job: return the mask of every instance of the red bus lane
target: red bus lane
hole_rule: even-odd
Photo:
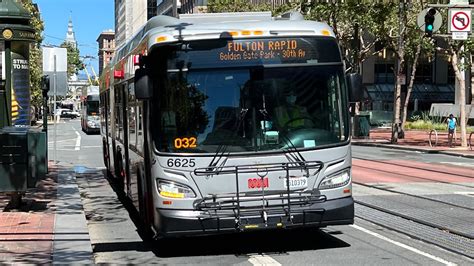
[[[431,182],[454,183],[474,183],[474,169],[465,167],[445,165],[437,165],[425,163],[400,160],[394,160],[378,161],[353,159],[353,167],[352,171],[353,175],[353,181],[361,183],[396,183],[419,182]]]

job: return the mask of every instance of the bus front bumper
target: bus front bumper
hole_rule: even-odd
[[[268,216],[267,223],[263,223],[263,218],[259,217],[247,218],[242,218],[239,225],[234,217],[218,217],[200,218],[192,211],[161,209],[156,209],[156,220],[158,223],[154,226],[158,233],[158,237],[167,237],[193,235],[204,235],[248,231],[262,229],[285,229],[305,227],[323,227],[333,225],[345,225],[354,223],[354,202],[352,196],[338,199],[330,200],[321,203],[317,203],[305,208],[292,208],[292,216],[291,220],[283,214],[281,215]]]

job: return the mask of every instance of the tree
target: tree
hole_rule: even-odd
[[[401,127],[404,131],[407,118],[408,110],[408,106],[410,101],[411,95],[413,88],[416,75],[416,71],[420,57],[423,53],[428,58],[434,56],[435,47],[435,43],[434,39],[428,38],[425,37],[425,33],[419,29],[416,21],[408,19],[412,26],[408,28],[405,45],[406,53],[406,61],[411,64],[411,73],[409,76],[409,80],[407,88],[407,92],[405,96],[405,99],[402,105],[401,118]],[[424,8],[422,2],[416,2],[412,4],[411,8],[413,11],[413,15],[415,12],[419,13]],[[412,18],[416,18],[414,15]]]
[[[83,70],[84,69],[84,65],[79,55],[80,55],[79,49],[75,48],[71,44],[67,42],[64,42],[59,46],[67,49],[67,58],[68,70],[67,68],[68,77],[70,77],[78,73],[79,70]]]
[[[401,0],[396,4],[398,8],[392,9],[386,24],[388,30],[381,35],[386,48],[394,54],[397,61],[397,66],[394,70],[395,78],[393,104],[393,110],[392,143],[396,143],[403,132],[403,119],[401,116],[406,117],[408,103],[416,72],[416,67],[423,45],[424,38],[420,38],[419,29],[416,20],[422,6],[421,2]],[[405,64],[409,59],[413,59],[413,69],[410,84],[410,90],[405,101],[402,115],[401,110],[402,105],[401,101],[402,77],[407,77],[407,73],[405,73]]]
[[[467,147],[466,127],[472,107],[474,104],[474,96],[471,102],[469,110],[468,115],[466,115],[466,88],[465,75],[462,75],[462,70],[470,70],[472,65],[471,57],[470,55],[474,53],[474,40],[470,39],[471,40],[463,41],[458,41],[449,39],[449,51],[451,55],[451,62],[455,73],[456,79],[459,85],[459,97],[458,101],[460,104],[460,117],[459,121],[461,132],[461,147]]]
[[[40,47],[40,45],[43,39],[42,37],[42,33],[44,29],[44,24],[40,16],[39,12],[34,5],[31,0],[24,0],[20,3],[22,3],[25,9],[30,12],[31,16],[30,24],[35,30],[35,39],[36,43],[32,43],[30,46],[29,60],[30,80],[30,92],[31,104],[37,107],[41,105],[42,99],[42,95],[41,91],[40,84],[42,73],[42,53]]]
[[[267,3],[257,4],[253,4],[249,1],[235,0],[224,1],[218,0],[209,0],[208,5],[208,12],[212,13],[233,12],[239,12],[262,11],[270,11],[272,7]]]
[[[308,19],[325,22],[332,27],[337,39],[341,46],[343,56],[346,63],[348,72],[360,73],[362,63],[369,57],[379,52],[374,49],[376,43],[381,43],[385,32],[389,30],[387,23],[389,17],[395,9],[396,5],[390,1],[385,3],[378,2],[343,1],[332,3],[327,3],[315,1],[311,1],[303,4],[302,9],[307,15]]]

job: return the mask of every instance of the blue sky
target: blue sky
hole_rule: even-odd
[[[90,63],[98,74],[98,49],[97,38],[102,31],[109,29],[114,29],[114,0],[33,0],[33,2],[38,4],[45,27],[43,44],[47,44],[60,45],[66,37],[68,20],[72,18],[73,25],[81,56],[91,55],[97,58],[86,61]],[[90,67],[87,71],[91,72]]]

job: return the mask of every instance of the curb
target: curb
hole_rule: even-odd
[[[468,154],[454,153],[454,152],[439,150],[431,150],[427,149],[419,148],[404,146],[399,146],[388,144],[375,143],[365,142],[351,142],[351,145],[359,146],[376,147],[387,148],[392,149],[403,150],[414,151],[431,154],[441,154],[453,156],[462,157],[472,159],[474,159],[474,155]]]
[[[58,171],[58,181],[55,218],[52,263],[55,264],[93,264],[94,260],[92,247],[89,232],[81,198],[76,180],[75,172],[72,168],[71,170]]]

